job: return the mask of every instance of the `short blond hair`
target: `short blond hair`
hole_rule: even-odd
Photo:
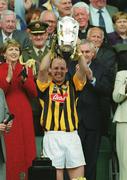
[[[18,47],[20,51],[21,54],[21,45],[14,39],[11,39],[7,40],[4,44],[3,48],[3,52],[7,52],[5,51],[10,47]]]
[[[120,11],[116,13],[115,13],[112,18],[113,23],[115,24],[117,20],[122,19],[127,19],[127,13],[125,12]]]

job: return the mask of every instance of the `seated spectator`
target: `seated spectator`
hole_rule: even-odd
[[[26,25],[22,18],[20,16],[16,14],[16,29],[22,30],[26,29]],[[0,0],[0,17],[2,13],[2,11],[7,10],[8,10],[8,1],[6,0]]]
[[[2,11],[7,9],[7,1],[5,0],[0,0],[0,16],[2,12]]]
[[[48,24],[48,26],[47,31],[49,35],[54,34],[56,32],[57,18],[53,12],[48,10],[46,10],[42,12],[40,16],[40,21]]]
[[[17,30],[16,27],[16,15],[13,11],[9,10],[5,10],[2,12],[1,19],[1,23],[0,38],[0,47],[3,47],[3,43],[7,40],[12,38],[19,42],[21,44],[21,48],[23,49],[27,48],[30,44],[30,40],[28,35],[25,31]]]
[[[54,34],[56,34],[57,19],[56,15],[54,14],[55,13],[49,10],[46,10],[42,12],[40,16],[40,21],[48,24],[48,26],[47,30],[48,34],[47,44],[50,48],[51,47],[52,41]]]
[[[112,20],[113,18],[114,28],[115,26],[115,31],[111,33],[108,34],[109,41],[111,45],[115,47],[117,51],[118,51],[122,50],[122,46],[124,48],[125,46],[127,50],[127,13],[123,12],[118,12],[113,16]]]
[[[118,8],[114,7],[115,6],[110,6],[107,4],[107,0],[89,0],[90,2],[90,23],[91,25],[103,27],[107,33],[113,32],[114,30],[112,19],[112,17],[117,11],[118,13]]]
[[[57,17],[71,16],[69,15],[71,15],[72,1],[73,0],[63,0],[65,1],[61,0],[51,0],[51,2],[52,8]]]
[[[71,9],[72,13],[72,17],[76,20],[78,21],[79,25],[79,38],[81,39],[85,39],[86,37],[87,32],[90,26],[89,25],[89,7],[86,3],[82,2],[79,2],[75,3],[72,7],[72,11]]]

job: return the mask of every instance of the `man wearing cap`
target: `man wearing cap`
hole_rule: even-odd
[[[35,66],[36,70],[35,79],[36,79],[39,67],[42,57],[46,54],[47,54],[48,49],[49,49],[46,43],[48,36],[47,29],[48,25],[45,23],[41,23],[40,21],[36,21],[29,24],[28,29],[29,27],[29,31],[31,42],[32,40],[31,46],[29,46],[23,51],[22,52],[22,58],[21,58],[23,62],[26,62],[31,59],[34,61],[35,61]],[[32,105],[33,115],[35,131],[35,135],[38,136],[38,135],[42,135],[40,124],[41,107],[39,102],[38,98],[32,98],[34,99],[30,99],[31,105]]]
[[[36,70],[38,71],[39,64],[42,58],[47,52],[46,41],[48,37],[47,29],[48,25],[49,24],[43,23],[40,22],[40,21],[37,21],[30,23],[28,26],[30,36],[31,42],[32,40],[31,46],[27,47],[22,53],[23,62],[25,62],[30,59],[34,59],[36,62]]]

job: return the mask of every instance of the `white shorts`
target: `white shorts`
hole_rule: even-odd
[[[81,142],[78,134],[77,131],[70,132],[58,131],[49,131],[45,133],[43,141],[43,154],[45,157],[49,157],[52,161],[52,165],[56,167],[57,169],[72,168],[73,168],[85,165],[85,159],[83,153]]]

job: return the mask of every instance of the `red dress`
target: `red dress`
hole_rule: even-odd
[[[9,111],[15,115],[15,118],[13,122],[13,127],[12,127],[10,132],[6,135],[5,136],[6,152],[7,160],[6,164],[7,166],[7,180],[18,180],[20,179],[20,175],[22,176],[24,172],[26,173],[28,168],[31,164],[36,155],[35,137],[34,132],[33,121],[31,105],[30,105],[28,96],[29,97],[33,97],[37,96],[36,86],[35,85],[31,69],[29,69],[28,73],[28,77],[24,84],[21,81],[20,71],[21,72],[23,67],[21,64],[17,63],[14,70],[13,71],[13,78],[10,84],[6,80],[6,78],[8,70],[8,65],[9,64],[5,63],[0,65],[0,87],[4,90],[7,102],[9,109]]]

